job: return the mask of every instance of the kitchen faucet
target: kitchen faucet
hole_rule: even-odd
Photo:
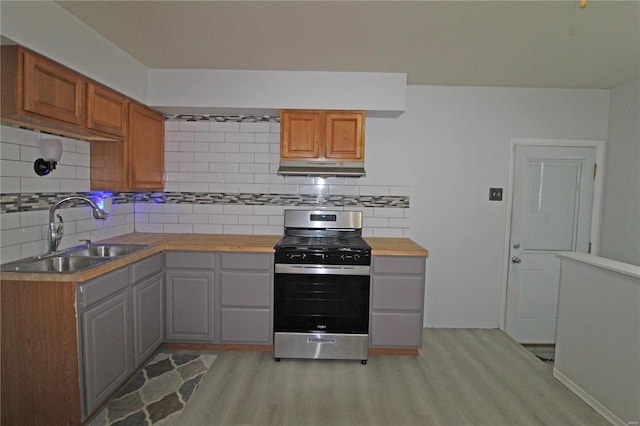
[[[102,210],[94,201],[87,197],[74,195],[63,198],[54,203],[49,210],[49,215],[48,252],[53,253],[57,251],[59,243],[63,236],[63,222],[62,217],[58,214],[57,216],[61,223],[56,228],[55,223],[56,211],[59,207],[62,204],[69,201],[74,200],[84,201],[92,207],[93,211],[93,217],[96,219],[105,220],[107,217],[107,213]]]

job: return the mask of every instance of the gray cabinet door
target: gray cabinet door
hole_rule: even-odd
[[[123,291],[87,309],[82,314],[82,326],[84,361],[85,401],[87,413],[91,413],[115,391],[133,370],[130,326],[131,322],[130,303],[128,291]]]
[[[425,272],[426,258],[422,257],[398,256],[374,256],[372,262],[370,347],[400,348],[420,348],[422,344],[423,307],[425,286]]]
[[[214,271],[198,270],[173,270],[166,270],[166,336],[168,340],[199,341],[213,342],[214,338]]]
[[[136,368],[142,364],[162,343],[164,339],[164,283],[162,273],[135,284],[132,288],[134,343],[134,356]]]
[[[220,342],[225,343],[258,344],[271,344],[273,339],[272,313],[273,285],[273,255],[269,253],[257,253],[221,252],[220,295],[219,311],[220,315]]]

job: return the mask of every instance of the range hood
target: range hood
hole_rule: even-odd
[[[320,161],[297,161],[281,160],[279,168],[277,172],[278,175],[326,177],[361,177],[366,175],[363,162]]]

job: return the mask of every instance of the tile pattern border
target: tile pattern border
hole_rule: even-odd
[[[18,193],[0,194],[0,213],[9,213],[42,210],[46,210],[58,199],[72,195],[83,195],[92,198],[101,198],[112,197],[113,204],[139,203],[166,204],[196,204],[282,206],[303,206],[324,208],[329,207],[362,207],[385,208],[409,208],[409,196],[367,196],[299,194],[224,193],[188,192],[109,192],[95,191],[93,192],[56,193]],[[78,202],[70,202],[63,207],[76,207],[84,204]]]

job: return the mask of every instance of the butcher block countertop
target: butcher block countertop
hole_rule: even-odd
[[[2,280],[22,281],[83,282],[165,250],[212,251],[269,252],[274,252],[274,246],[280,239],[281,235],[244,235],[222,234],[173,234],[151,233],[131,233],[100,241],[100,243],[143,244],[149,247],[87,270],[70,274],[46,273],[2,272],[1,276]],[[408,238],[394,238],[366,237],[365,239],[372,248],[372,255],[428,256],[428,251]]]

